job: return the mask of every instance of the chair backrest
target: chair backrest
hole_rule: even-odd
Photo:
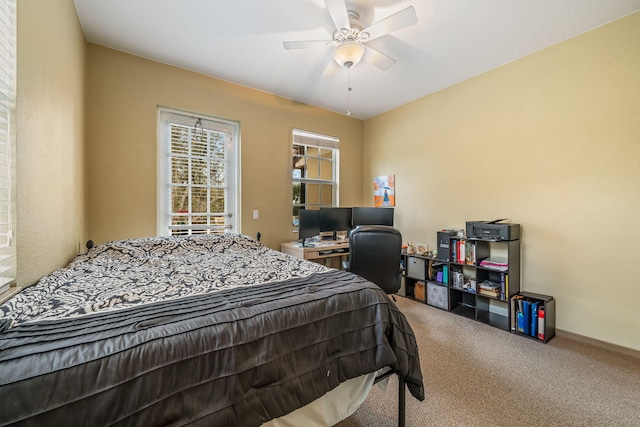
[[[369,226],[358,226],[349,233],[349,270],[376,284],[388,294],[397,292],[401,285],[401,258],[402,236],[398,230],[389,226],[382,226],[373,225]]]

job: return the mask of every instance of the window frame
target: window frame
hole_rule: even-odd
[[[232,233],[241,233],[240,202],[240,127],[238,122],[202,114],[165,107],[158,107],[157,133],[158,137],[157,152],[157,233],[161,236],[175,235],[172,230],[184,229],[187,235],[231,232]],[[171,224],[173,215],[172,208],[172,188],[177,187],[171,180],[172,165],[171,123],[192,128],[202,125],[205,132],[209,130],[227,133],[231,136],[225,145],[225,186],[217,186],[210,183],[204,185],[197,185],[190,182],[184,185],[192,190],[196,188],[218,189],[223,188],[225,197],[224,212],[219,215],[209,211],[210,204],[209,191],[207,196],[208,204],[207,212],[193,212],[191,203],[189,203],[185,217],[190,219],[195,216],[224,217],[224,229],[214,225],[190,224],[181,227]],[[192,160],[195,156],[190,151],[186,156]]]
[[[292,132],[291,167],[290,175],[292,182],[292,221],[295,233],[297,230],[296,213],[301,209],[318,209],[321,207],[334,207],[338,205],[339,191],[339,161],[340,155],[339,138],[300,129],[294,128]],[[294,196],[294,186],[297,184],[304,185],[302,184],[319,185],[331,185],[331,203],[323,203],[321,190],[319,189],[318,196],[319,198],[318,203],[309,203],[308,200],[301,200],[297,204]],[[306,176],[295,177],[294,172],[297,169],[295,160],[296,157],[303,158],[306,166],[308,159],[317,160],[319,167],[317,177],[310,178]],[[323,179],[321,175],[322,171],[321,162],[328,160],[322,157],[320,149],[331,150],[331,179]],[[315,148],[319,151],[316,156],[308,155],[308,148]],[[296,146],[300,146],[304,147],[304,154],[296,154]]]
[[[18,289],[16,285],[17,275],[17,261],[16,242],[14,234],[16,223],[16,119],[17,90],[16,73],[17,65],[17,0],[1,0],[0,5],[2,16],[0,23],[0,31],[3,40],[0,46],[0,210],[0,301],[4,300]]]

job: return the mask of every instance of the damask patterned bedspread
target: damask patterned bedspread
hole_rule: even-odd
[[[76,258],[66,269],[57,270],[1,306],[0,313],[12,325],[0,334],[0,425],[200,425],[255,426],[300,408],[348,379],[389,366],[405,379],[411,393],[420,400],[425,398],[415,337],[404,316],[379,287],[353,274],[330,269],[273,251],[245,236],[227,235],[210,237],[137,239],[102,245]]]
[[[140,304],[200,294],[242,286],[247,286],[296,277],[303,277],[315,272],[327,271],[325,266],[286,256],[279,252],[268,249],[255,240],[240,234],[200,235],[184,237],[151,237],[110,242],[97,246],[78,256],[65,268],[57,270],[41,279],[36,285],[29,287],[0,307],[0,319],[4,320],[6,327],[29,321],[59,318],[133,306]]]

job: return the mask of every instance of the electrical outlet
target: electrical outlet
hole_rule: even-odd
[[[259,219],[259,210],[253,210],[253,219]]]

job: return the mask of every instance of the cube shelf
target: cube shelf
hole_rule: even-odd
[[[520,227],[517,225],[515,236],[510,235],[511,240],[466,237],[448,232],[438,232],[438,254],[434,256],[423,254],[410,254],[403,252],[402,257],[405,268],[402,287],[399,294],[506,331],[545,343],[555,335],[555,300],[550,296],[521,292],[520,269],[521,248],[519,236]],[[532,335],[530,327],[526,332],[517,327],[519,307],[513,304],[514,298],[537,302],[538,309],[542,308],[544,316],[540,324],[542,329],[541,338]],[[420,293],[416,299],[416,288],[418,284]],[[528,318],[530,324],[534,315],[529,313]],[[535,316],[540,323],[538,312]]]

